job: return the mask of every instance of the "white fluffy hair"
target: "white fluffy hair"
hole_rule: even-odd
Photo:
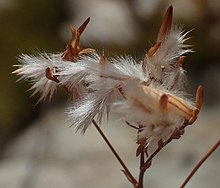
[[[123,119],[133,125],[137,126],[141,129],[138,134],[138,138],[145,138],[148,143],[155,142],[168,139],[175,129],[181,126],[185,120],[190,120],[195,107],[185,99],[185,91],[183,87],[185,80],[185,72],[181,66],[177,64],[178,60],[186,54],[192,51],[188,45],[184,44],[187,39],[186,36],[189,32],[183,32],[180,27],[172,26],[161,41],[156,51],[151,55],[146,54],[146,70],[143,69],[143,62],[139,62],[130,56],[121,56],[102,60],[103,57],[96,52],[81,55],[73,62],[62,59],[61,54],[54,55],[41,54],[38,56],[20,55],[19,60],[22,64],[13,72],[21,76],[20,80],[30,80],[33,84],[30,90],[34,90],[33,95],[39,92],[41,95],[39,101],[43,100],[47,97],[51,98],[56,90],[57,86],[64,86],[72,96],[77,96],[76,100],[68,110],[69,119],[76,130],[80,130],[84,133],[93,120],[97,119],[100,124],[104,113],[109,114],[111,105],[115,107],[111,109],[120,114]],[[49,68],[51,72],[51,79],[45,75],[45,70]],[[53,78],[57,80],[57,82],[53,82]]]
[[[45,73],[46,68],[50,68],[52,70],[56,69],[54,68],[60,65],[62,61],[61,57],[58,55],[48,54],[44,53],[37,56],[31,56],[23,54],[24,55],[19,56],[18,60],[23,64],[15,66],[20,67],[12,73],[19,74],[17,75],[21,76],[19,80],[27,80],[31,81],[33,85],[29,90],[33,90],[32,96],[39,92],[41,95],[38,101],[39,102],[43,100],[45,100],[45,98],[49,96],[49,99],[51,99],[53,95],[57,88],[58,84],[55,82],[46,78]]]

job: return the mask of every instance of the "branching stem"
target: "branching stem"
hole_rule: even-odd
[[[175,136],[177,132],[174,132],[173,136],[172,134],[171,136],[166,142],[162,142],[162,141],[161,139],[158,143],[158,146],[156,150],[149,156],[144,164],[143,163],[142,169],[144,172],[150,167],[153,159],[161,150],[162,148],[172,141],[173,138],[174,140],[174,134]]]

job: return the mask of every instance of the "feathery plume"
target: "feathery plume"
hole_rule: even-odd
[[[143,61],[137,61],[130,56],[123,56],[112,58],[107,58],[104,54],[100,55],[93,49],[89,48],[84,48],[80,46],[80,37],[91,19],[89,17],[78,29],[71,27],[72,36],[63,53],[52,55],[42,54],[35,56],[21,55],[19,60],[22,64],[13,73],[17,74],[24,80],[29,80],[33,83],[32,90],[34,90],[33,95],[40,91],[41,95],[39,101],[44,100],[48,95],[50,99],[58,86],[66,87],[69,94],[75,98],[73,103],[68,112],[71,123],[77,130],[81,130],[83,134],[96,117],[100,123],[104,113],[108,114],[117,107],[115,111],[119,113],[126,123],[138,129],[137,143],[147,145],[161,141],[165,142],[175,132],[184,128],[195,121],[200,110],[203,100],[203,88],[199,85],[196,96],[196,101],[194,104],[185,98],[186,94],[183,86],[186,78],[182,65],[187,54],[192,51],[189,45],[185,44],[189,32],[184,32],[181,28],[176,26],[172,23],[173,9],[171,5],[165,15],[157,37],[156,43],[148,50]]]

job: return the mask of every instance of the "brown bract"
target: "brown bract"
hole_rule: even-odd
[[[165,38],[169,33],[171,29],[173,16],[173,8],[171,5],[167,10],[165,15],[161,26],[158,34],[156,43],[149,49],[146,55],[149,55],[147,56],[152,57],[159,48],[161,44],[161,42],[163,42]],[[146,65],[147,67],[147,62],[146,58],[145,58],[142,65],[143,70],[145,73],[147,68]]]
[[[201,108],[203,101],[204,96],[203,95],[203,90],[202,86],[199,86],[197,90],[196,97],[195,106],[193,106],[193,107],[189,105],[182,99],[176,96],[169,93],[164,92],[147,86],[141,86],[144,92],[147,93],[151,93],[152,97],[156,100],[154,101],[158,101],[158,106],[162,114],[163,113],[173,113],[177,114],[185,119],[185,124],[189,125],[190,124],[194,123],[194,122],[197,118],[197,116]]]
[[[63,53],[62,55],[62,59],[67,61],[71,61],[74,62],[82,55],[90,53],[94,51],[94,49],[90,48],[84,48],[80,46],[80,37],[83,32],[88,24],[90,20],[90,16],[89,18],[87,18],[81,26],[77,29],[71,26],[71,29],[72,37],[69,43],[67,44],[66,49]]]
[[[59,83],[59,79],[58,81],[57,76],[54,76],[53,73],[49,67],[45,69],[45,74],[47,78],[48,79],[57,83]]]
[[[75,28],[71,26],[71,30],[72,36],[70,42],[67,44],[66,49],[62,54],[62,56],[61,54],[62,60],[74,62],[78,60],[82,54],[83,55],[88,54],[95,51],[94,49],[90,48],[84,48],[80,46],[80,37],[83,32],[88,24],[90,20],[90,17],[88,17],[78,29]],[[53,75],[52,71],[49,67],[45,70],[45,74],[48,79],[56,82],[59,83],[59,81],[56,76]]]
[[[171,5],[167,10],[164,16],[163,21],[160,28],[159,32],[157,36],[157,39],[154,45],[150,48],[146,54],[146,56],[151,57],[155,54],[160,47],[162,42],[164,41],[169,34],[171,30],[173,17],[173,8]],[[183,57],[182,55],[176,63],[176,66],[182,66],[183,63],[185,59],[184,55]],[[147,59],[145,56],[145,58],[142,65],[143,71],[146,72],[147,68]],[[162,71],[164,68],[165,67],[161,67]]]
[[[187,124],[192,124],[197,118],[197,116],[201,108],[203,101],[203,87],[199,86],[197,90],[196,97],[195,107],[190,107],[189,105],[179,98],[175,96],[170,94],[162,93],[159,91],[155,90],[153,93],[160,96],[160,100],[159,98],[161,110],[166,111],[176,109],[174,110],[184,116],[186,121],[184,122]],[[155,54],[160,47],[162,42],[164,41],[169,34],[171,30],[172,25],[173,13],[173,8],[171,5],[167,10],[164,16],[157,38],[156,43],[150,48],[146,54],[146,56],[151,57]],[[176,63],[175,64],[176,67],[182,67],[182,65],[185,59],[185,56],[180,56]],[[146,74],[147,66],[147,58],[145,58],[143,62],[142,67],[143,70]],[[151,90],[152,90],[152,88],[143,86],[144,91]],[[170,89],[172,89],[176,83],[175,84],[175,80],[173,84]],[[164,71],[164,66],[162,66],[160,70]],[[152,77],[150,72],[148,72],[150,78]]]

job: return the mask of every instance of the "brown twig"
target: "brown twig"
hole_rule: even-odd
[[[161,150],[163,148],[168,144],[174,139],[179,139],[182,134],[184,133],[184,129],[176,129],[170,137],[166,142],[163,142],[161,139],[158,143],[158,146],[156,150],[148,157],[146,161],[142,167],[142,170],[145,171],[150,167],[153,159]]]
[[[200,167],[209,157],[219,146],[220,144],[220,140],[217,141],[217,142],[208,152],[196,165],[187,177],[183,183],[180,187],[180,188],[184,188],[185,186],[189,181],[195,173]]]
[[[109,141],[103,132],[100,128],[96,121],[94,119],[92,122],[104,140],[114,155],[117,159],[119,163],[120,163],[123,168],[123,171],[128,179],[133,185],[136,188],[138,183],[137,182],[137,181],[133,176],[129,170],[126,166],[125,164],[118,154]]]
[[[145,158],[144,160],[145,156],[145,150],[144,149],[146,148],[143,147],[141,152],[140,155],[140,170],[139,174],[138,187],[136,188],[143,188],[143,179],[145,171],[145,170],[142,169],[143,164],[144,166]]]

